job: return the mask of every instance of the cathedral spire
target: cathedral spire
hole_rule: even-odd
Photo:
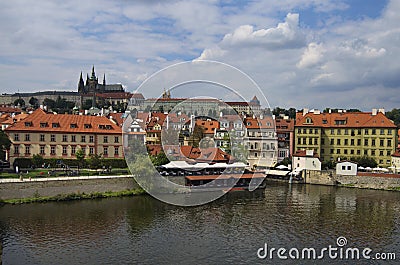
[[[94,79],[92,80],[96,79],[95,71],[94,66],[93,64],[92,71],[91,79]]]
[[[103,86],[106,86],[106,79],[105,74],[104,72],[103,81]]]
[[[82,71],[81,70],[80,77],[78,85],[78,92],[82,92],[84,89],[84,83],[82,75]]]

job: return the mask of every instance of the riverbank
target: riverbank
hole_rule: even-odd
[[[137,189],[133,190],[129,190],[116,192],[98,192],[87,194],[83,193],[61,194],[56,196],[46,197],[38,197],[18,199],[12,199],[4,200],[0,201],[0,205],[3,204],[16,204],[31,203],[40,202],[65,201],[78,200],[89,199],[106,198],[117,197],[132,196],[141,195],[147,193],[142,189]]]
[[[23,202],[29,202],[57,201],[75,199],[123,196],[140,194],[142,190],[131,175],[124,175],[120,176],[113,176],[69,177],[27,179],[20,180],[18,179],[0,179],[0,200],[4,202],[14,203]]]

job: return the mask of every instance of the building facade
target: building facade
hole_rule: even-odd
[[[75,154],[78,149],[82,149],[87,157],[92,154],[102,155],[105,158],[123,158],[122,139],[122,129],[112,121],[102,116],[94,116],[76,115],[47,113],[41,109],[38,109],[24,119],[5,129],[12,143],[9,154],[11,164],[18,157],[32,158],[36,154],[40,154],[43,158],[70,159],[76,159]]]
[[[279,162],[286,158],[290,158],[292,156],[294,147],[293,145],[294,135],[294,120],[287,117],[283,117],[285,118],[279,118],[275,119],[276,133],[277,133],[278,141],[278,162]]]
[[[295,150],[313,150],[318,154],[322,161],[337,161],[340,159],[350,159],[354,157],[368,156],[374,158],[380,166],[390,166],[391,162],[391,154],[394,153],[397,145],[397,129],[393,122],[384,115],[384,110],[379,110],[375,109],[371,112],[350,112],[340,111],[337,113],[322,113],[318,111],[309,112],[306,108],[302,113],[300,112],[296,113],[295,136]]]

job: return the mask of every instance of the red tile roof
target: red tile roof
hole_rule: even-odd
[[[21,109],[7,106],[0,106],[0,113],[21,113]]]
[[[372,128],[374,127],[397,128],[395,124],[384,115],[383,113],[379,112],[375,115],[370,112],[356,112],[334,113],[322,113],[320,114],[308,113],[303,116],[303,113],[299,112],[296,115],[296,126],[326,127],[336,127],[351,128],[368,127]],[[307,118],[310,118],[312,122],[307,124]]]
[[[276,119],[275,122],[277,132],[287,132],[294,131],[294,119],[286,119],[288,120],[282,119]]]
[[[293,156],[298,157],[310,157],[310,156],[306,154],[306,150],[297,150]],[[313,152],[313,157],[317,158],[319,157],[318,154],[319,153]]]
[[[272,117],[268,116],[267,117],[263,117],[263,119],[250,117],[246,117],[244,120],[244,124],[247,129],[273,129],[275,126]]]
[[[110,99],[130,99],[132,96],[133,95],[129,92],[112,92],[110,93],[98,93],[95,95],[99,98]]]
[[[47,113],[41,109],[38,109],[24,119],[7,128],[6,131],[10,132],[21,131],[40,132],[38,131],[49,132],[82,133],[90,133],[113,134],[121,134],[122,130],[120,127],[106,117],[100,116],[73,115],[69,114],[57,114]]]
[[[201,149],[196,147],[188,146],[181,146],[180,150],[182,155],[187,158],[196,160],[198,162],[228,162],[230,161],[234,158],[219,148],[212,147],[208,148],[203,148]]]
[[[205,120],[197,119],[196,122],[196,126],[199,126],[203,128],[204,129],[203,133],[206,134],[214,134],[214,132],[215,130],[220,128],[220,125],[218,121],[210,120]]]

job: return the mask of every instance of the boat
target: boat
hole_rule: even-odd
[[[170,163],[157,168],[160,174],[175,183],[189,187],[191,192],[206,191],[222,191],[224,192],[246,190],[265,189],[266,185],[265,179],[266,175],[264,172],[249,171],[246,164],[239,162],[229,164],[225,163],[194,163],[190,164],[185,161],[171,161]]]

